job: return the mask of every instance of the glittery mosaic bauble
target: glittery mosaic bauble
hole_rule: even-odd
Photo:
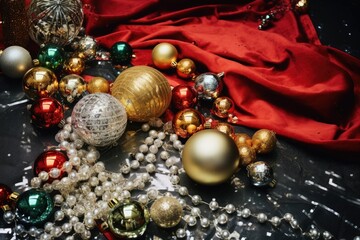
[[[179,61],[176,66],[176,70],[179,77],[186,79],[190,79],[191,78],[195,75],[196,67],[195,63],[190,59],[186,58],[184,58]]]
[[[221,183],[229,179],[237,170],[240,164],[238,148],[231,137],[217,130],[211,129],[207,129],[196,133],[189,138],[185,144],[182,155],[182,161],[185,171],[190,178],[199,183],[203,184],[212,185]]]
[[[35,100],[30,109],[32,123],[38,127],[41,128],[49,128],[57,126],[61,121],[64,117],[64,111],[63,107],[60,102],[53,98],[42,98]]]
[[[67,75],[60,80],[59,83],[59,90],[61,94],[67,101],[67,102],[71,103],[79,99],[86,90],[86,84],[84,79],[80,76],[76,74],[69,74],[71,75]]]
[[[34,67],[26,72],[23,78],[23,89],[28,98],[32,99],[32,100],[44,97],[49,97],[53,95],[58,89],[58,83],[56,75],[50,70],[46,68],[42,67]]]
[[[22,78],[27,71],[33,66],[32,59],[30,54],[25,48],[18,46],[10,46],[3,50],[3,52],[0,51],[0,68],[3,73],[7,76],[11,78],[16,78],[14,79]]]
[[[67,74],[75,74],[79,75],[80,74],[84,71],[85,67],[85,63],[83,59],[79,57],[72,57],[70,58],[69,58],[64,62],[63,69]]]
[[[205,118],[204,117],[200,112],[196,110],[191,108],[187,108],[176,113],[172,121],[174,130],[177,135],[183,138],[188,138],[195,133],[199,131],[204,129]]]
[[[224,74],[222,73],[217,74],[208,72],[206,73],[201,74],[195,78],[195,88],[199,95],[199,98],[202,99],[209,100],[213,100],[217,98],[221,94],[223,87],[223,83],[221,78]]]
[[[251,146],[244,144],[240,145],[237,145],[238,147],[240,158],[241,162],[243,166],[247,166],[248,165],[256,160],[256,153],[254,149]]]
[[[182,215],[183,211],[183,207],[177,199],[173,197],[163,196],[154,201],[150,209],[150,216],[151,218],[155,223],[157,225],[164,228],[171,228],[176,226],[181,220]]]
[[[82,58],[86,60],[93,59],[96,55],[97,43],[95,39],[93,37],[89,36],[84,36],[79,40],[77,48],[77,55],[81,58]]]
[[[30,36],[38,45],[50,43],[61,45],[68,45],[77,35],[81,28],[84,16],[82,8],[82,4],[80,0],[32,0],[27,12],[30,30],[29,31]]]
[[[170,104],[171,100],[171,89],[167,80],[163,74],[154,68],[146,66],[134,66],[123,71],[116,79],[111,88],[111,94],[121,102],[125,108],[129,119],[136,122],[146,122],[155,117],[159,117],[163,114]]]
[[[110,91],[110,83],[105,78],[101,77],[94,77],[88,82],[87,87],[87,91],[90,93],[98,93],[96,92],[109,93]]]
[[[111,211],[108,216],[107,222],[112,233],[118,237],[123,238],[136,238],[141,236],[145,232],[147,225],[149,221],[149,213],[147,209],[139,203],[135,201],[127,200],[120,202],[116,200],[112,200],[109,204]]]
[[[38,59],[40,64],[40,66],[47,68],[53,71],[56,71],[62,68],[65,58],[65,54],[64,50],[60,46],[53,44],[47,44],[41,48],[38,55]]]
[[[247,134],[243,133],[236,133],[234,137],[234,140],[237,146],[239,147],[241,145],[246,145],[250,146],[252,145],[252,141],[251,137]]]
[[[31,189],[22,193],[19,197],[16,204],[16,209],[15,213],[18,221],[23,224],[28,226],[32,225],[33,226],[38,226],[46,222],[53,215],[54,207],[53,203],[52,198],[49,194],[42,190],[35,189]]]
[[[68,162],[68,158],[63,152],[54,150],[49,150],[40,154],[36,159],[34,163],[34,168],[33,166],[35,176],[38,176],[39,173],[43,171],[49,173],[54,168],[56,168],[60,170],[60,174],[57,178],[53,178],[49,177],[50,180],[59,179],[63,177],[65,173],[62,169],[63,165],[67,160]]]
[[[272,187],[275,186],[276,182],[273,175],[273,171],[270,165],[269,166],[266,162],[260,161],[249,164],[247,167],[247,173],[249,178],[252,185],[259,187],[266,186],[268,185]]]
[[[9,205],[11,201],[10,200],[9,198],[12,192],[11,188],[4,184],[1,184],[0,182],[0,207],[2,207],[6,205]]]
[[[252,139],[252,145],[256,152],[260,154],[264,153],[268,153],[272,151],[275,148],[276,144],[277,141],[275,132],[267,129],[260,129],[253,134]]]
[[[127,115],[125,109],[119,101],[109,94],[101,93],[85,95],[79,102],[77,102],[73,109],[71,117],[73,129],[87,144],[100,147],[106,146],[114,143],[121,137],[125,130],[127,123]]]
[[[192,108],[196,106],[197,102],[197,93],[193,87],[186,85],[178,85],[172,89],[172,106],[177,110],[182,110],[186,108]]]
[[[176,60],[177,62],[178,52],[174,45],[173,45],[169,43],[160,43],[153,48],[152,53],[152,60],[155,66],[160,69],[164,70],[168,69],[177,65]]]
[[[228,97],[222,96],[224,97],[220,97],[216,98],[213,104],[212,109],[212,113],[218,117],[221,118],[226,118],[230,115],[229,114],[233,113],[234,109],[234,104],[233,100]]]
[[[117,43],[113,44],[110,50],[111,55],[111,59],[114,64],[127,65],[131,62],[133,51],[132,47],[126,42],[115,42]]]

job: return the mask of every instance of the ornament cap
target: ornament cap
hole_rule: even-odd
[[[108,203],[109,208],[112,209],[119,204],[119,201],[115,198],[113,199],[111,199]]]

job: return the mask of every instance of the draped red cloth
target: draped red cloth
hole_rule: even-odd
[[[209,1],[139,0],[135,1],[121,0],[98,1],[94,0],[84,0],[86,34],[96,37],[99,44],[109,48],[117,41],[127,41],[133,48],[137,57],[131,62],[135,65],[152,65],[151,52],[155,45],[162,42],[172,43],[179,51],[179,59],[186,57],[195,60],[199,73],[208,71],[216,73],[225,72],[224,82],[225,86],[224,93],[234,100],[240,125],[257,129],[262,128],[273,129],[278,134],[308,145],[331,152],[360,155],[360,60],[334,48],[321,45],[309,16],[305,14],[301,15],[289,10],[267,30],[258,30],[258,18],[281,4],[289,4],[290,0],[268,1],[263,0],[245,1]],[[165,73],[172,85],[185,82],[172,73]]]

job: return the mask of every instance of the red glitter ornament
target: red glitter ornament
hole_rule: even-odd
[[[63,107],[60,102],[55,99],[51,98],[42,98],[35,101],[30,110],[31,114],[31,118],[33,122],[37,127],[42,128],[50,128],[55,126],[59,124],[63,118],[64,116],[64,112]]]
[[[34,173],[37,177],[40,172],[44,171],[48,173],[52,170],[50,169],[56,168],[60,170],[60,174],[58,178],[54,178],[57,179],[61,179],[64,175],[66,173],[62,169],[63,164],[67,161],[68,161],[68,158],[63,152],[55,150],[49,150],[44,152],[38,156],[34,163]],[[49,176],[49,181],[53,180],[55,179],[50,177]]]
[[[1,184],[0,182],[0,207],[2,207],[6,205],[9,205],[11,203],[10,198],[9,198],[12,193],[12,192],[11,188],[4,184]]]
[[[179,85],[175,87],[174,87],[172,91],[172,106],[177,110],[182,110],[188,108],[193,108],[197,103],[197,97],[198,95],[194,88],[190,86],[186,85]]]

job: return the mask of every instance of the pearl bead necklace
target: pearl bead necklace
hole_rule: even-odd
[[[152,130],[148,123],[142,125],[141,130],[149,134],[138,148],[136,153],[122,163],[118,173],[107,171],[104,163],[100,161],[100,152],[93,146],[84,147],[84,143],[76,133],[72,131],[70,116],[61,130],[56,134],[55,139],[60,143],[56,148],[66,151],[69,161],[65,163],[61,169],[54,168],[47,172],[40,172],[37,177],[31,178],[31,188],[43,188],[48,193],[55,192],[53,200],[57,210],[54,214],[54,222],[48,222],[44,224],[43,229],[32,227],[26,230],[24,226],[16,223],[14,233],[19,236],[30,236],[38,239],[45,240],[63,237],[67,240],[75,239],[75,236],[79,236],[83,239],[92,239],[91,230],[97,226],[96,220],[106,221],[107,215],[111,210],[107,202],[116,198],[119,202],[128,199],[135,199],[144,206],[149,205],[161,196],[175,196],[183,207],[183,225],[178,227],[174,234],[178,238],[184,238],[188,236],[188,231],[192,231],[195,226],[199,223],[202,229],[214,228],[216,237],[220,239],[235,239],[239,237],[238,233],[229,231],[226,227],[230,220],[239,221],[254,218],[260,224],[270,223],[274,227],[278,227],[283,223],[289,224],[292,229],[298,230],[300,235],[306,236],[312,239],[334,239],[328,231],[321,231],[313,226],[309,231],[304,231],[291,213],[285,213],[282,217],[274,216],[270,217],[264,213],[253,213],[250,209],[243,206],[237,207],[232,203],[222,206],[214,198],[209,202],[204,201],[200,195],[191,195],[187,187],[180,184],[180,175],[185,173],[180,162],[181,152],[184,147],[178,136],[170,131],[169,124],[163,125],[163,131]],[[174,190],[162,192],[151,186],[152,176],[156,173],[166,174]],[[16,222],[14,212],[6,211],[3,216],[6,222]],[[59,180],[48,182],[49,178],[58,178],[62,170],[68,174]],[[159,158],[164,162],[158,162]]]

